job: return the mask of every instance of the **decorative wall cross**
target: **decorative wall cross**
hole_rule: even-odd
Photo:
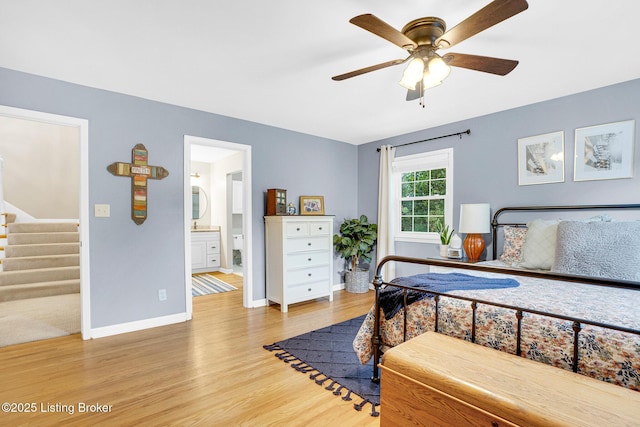
[[[115,162],[108,166],[107,170],[116,176],[123,176],[132,178],[131,203],[132,220],[138,225],[142,224],[147,218],[147,179],[162,179],[170,174],[165,168],[158,166],[148,166],[148,151],[143,144],[136,144],[132,151],[132,163]]]

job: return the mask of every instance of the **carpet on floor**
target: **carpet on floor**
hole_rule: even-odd
[[[360,363],[352,347],[352,343],[366,315],[364,315],[356,318],[271,344],[263,346],[268,351],[275,352],[275,356],[300,373],[309,374],[309,378],[327,390],[347,401],[352,400],[354,394],[360,397],[359,401],[354,404],[354,408],[359,411],[371,404],[371,416],[379,416],[376,408],[380,403],[379,393],[380,389],[379,385],[371,381],[373,365],[372,359],[365,366]]]
[[[229,284],[210,274],[192,275],[192,296],[199,296],[225,292],[237,290],[237,288]]]
[[[0,347],[64,336],[80,332],[81,303],[79,293],[67,294],[0,302]]]

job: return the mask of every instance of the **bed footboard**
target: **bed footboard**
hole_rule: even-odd
[[[534,277],[558,281],[582,283],[601,286],[628,289],[640,292],[640,284],[633,282],[552,273],[522,270],[440,259],[428,259],[394,256],[387,256],[381,260],[377,267],[373,282],[375,293],[374,311],[375,321],[373,326],[372,345],[373,368],[372,381],[379,382],[379,364],[381,359],[383,342],[381,334],[381,312],[380,295],[383,287],[391,286],[404,289],[405,301],[408,290],[428,293],[434,295],[435,313],[436,318],[434,331],[438,333],[438,299],[444,297],[468,302],[472,312],[472,322],[469,340],[474,343],[476,339],[476,312],[479,306],[484,305],[506,309],[513,312],[516,319],[516,345],[515,354],[520,356],[522,352],[521,346],[522,338],[522,320],[524,316],[529,315],[542,316],[570,322],[572,326],[573,351],[571,365],[573,371],[577,373],[580,360],[580,334],[586,325],[640,336],[640,330],[596,321],[495,302],[455,295],[442,293],[432,290],[426,290],[384,281],[381,272],[384,265],[389,262],[407,263],[503,274],[509,277],[518,276]],[[406,302],[403,310],[406,319]]]

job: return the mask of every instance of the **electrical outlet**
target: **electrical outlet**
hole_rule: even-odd
[[[167,299],[167,293],[166,289],[160,289],[158,292],[159,301],[166,301]]]
[[[95,204],[94,207],[94,213],[95,217],[110,217],[110,205],[108,204]]]

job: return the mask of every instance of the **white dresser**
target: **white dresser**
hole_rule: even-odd
[[[220,270],[220,231],[206,231],[191,231],[191,245],[192,273],[197,273]]]
[[[333,216],[265,216],[266,242],[266,275],[267,297],[268,301],[280,304],[282,312],[287,312],[290,304],[328,296],[329,302],[333,300],[332,286],[333,270],[332,254],[333,242]]]

